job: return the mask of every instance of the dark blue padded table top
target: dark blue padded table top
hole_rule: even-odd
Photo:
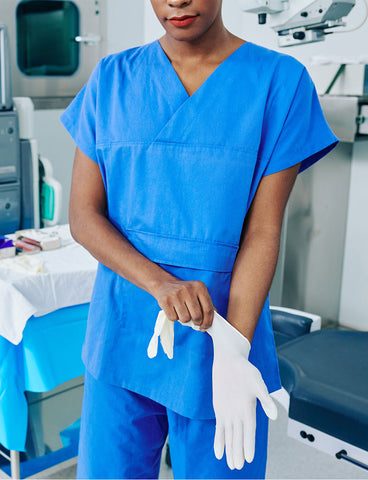
[[[368,332],[358,332],[327,330],[322,330],[300,337],[279,347],[278,352],[281,380],[284,387],[290,394],[289,417],[365,450],[368,450]]]

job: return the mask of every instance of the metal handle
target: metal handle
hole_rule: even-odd
[[[342,450],[337,453],[336,454],[336,458],[341,459],[342,459],[349,462],[366,470],[368,470],[368,465],[365,464],[347,455],[347,451],[346,450]]]
[[[101,36],[96,34],[88,34],[86,35],[77,36],[73,39],[78,43],[83,43],[87,45],[95,45],[100,43],[101,41]]]

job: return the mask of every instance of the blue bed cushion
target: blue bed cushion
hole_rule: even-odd
[[[298,338],[279,347],[278,354],[281,380],[284,387],[290,394],[289,417],[349,443],[361,449],[368,450],[368,332],[358,332],[327,330],[321,330]]]

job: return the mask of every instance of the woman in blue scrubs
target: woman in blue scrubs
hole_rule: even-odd
[[[205,331],[211,326],[215,309],[251,343],[249,361],[259,370],[270,392],[281,388],[269,311],[268,292],[276,266],[284,208],[297,175],[329,152],[338,142],[324,120],[314,86],[305,68],[292,57],[271,51],[232,35],[223,25],[221,13],[222,0],[151,0],[154,10],[166,33],[162,38],[150,44],[106,57],[99,62],[87,83],[61,118],[77,145],[70,202],[70,225],[73,237],[100,261],[91,303],[86,336],[82,354],[86,372],[77,478],[158,478],[161,451],[169,432],[173,472],[175,478],[265,478],[268,420],[259,403],[257,407],[256,447],[254,460],[239,470],[229,468],[225,458],[217,460],[212,450],[216,422],[212,402],[212,340]],[[161,349],[155,359],[148,359],[147,348],[160,309],[174,323],[175,337],[174,358],[170,361]],[[192,319],[202,332],[182,326],[178,321],[185,323]]]

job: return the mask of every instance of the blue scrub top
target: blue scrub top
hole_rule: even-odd
[[[325,121],[314,86],[304,66],[293,58],[247,42],[241,46],[218,67],[193,95],[189,96],[159,42],[155,42],[106,57],[99,62],[88,82],[60,118],[81,150],[99,165],[106,191],[109,221],[144,255],[177,277],[186,280],[200,280],[204,282],[219,313],[226,317],[232,271],[246,214],[262,177],[285,169],[300,162],[302,171],[328,153],[338,142]],[[161,350],[155,359],[147,359],[147,348],[160,307],[151,295],[100,264],[91,303],[86,336],[82,356],[87,369],[97,378],[142,394],[189,418],[213,418],[211,373],[213,353],[210,335],[175,324],[174,360],[169,360]],[[270,391],[280,388],[277,360],[267,299],[259,319],[252,344],[250,359],[259,369]]]

